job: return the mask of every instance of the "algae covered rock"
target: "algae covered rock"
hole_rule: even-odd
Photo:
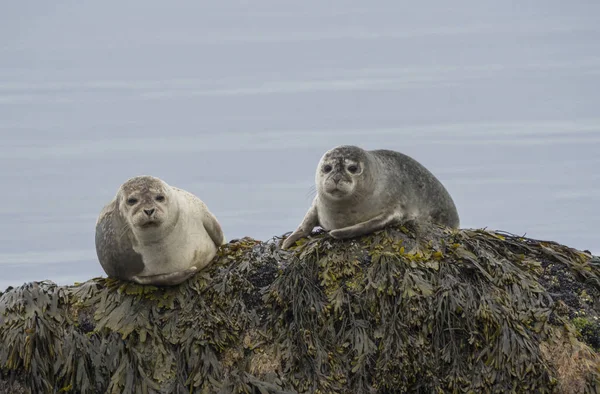
[[[389,228],[357,240],[336,241],[325,234],[315,234],[291,251],[281,251],[276,240],[261,242],[246,238],[223,246],[214,265],[179,286],[168,288],[145,287],[111,279],[95,278],[84,283],[61,287],[49,282],[29,283],[0,295],[0,392],[51,392],[270,393],[535,392],[600,392],[600,356],[598,352],[598,317],[600,313],[600,261],[586,253],[557,244],[483,230],[446,230],[438,227],[416,233],[406,228]]]

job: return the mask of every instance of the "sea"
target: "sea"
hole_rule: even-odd
[[[449,190],[458,208],[462,228],[484,228],[558,242],[600,255],[600,1],[538,1],[518,2],[461,0],[450,2],[359,1],[349,0],[285,2],[273,0],[203,2],[199,1],[108,1],[6,2],[0,17],[0,289],[46,279],[64,285],[105,275],[97,260],[94,244],[95,221],[102,207],[112,199],[121,183],[135,175],[153,175],[199,196],[219,220],[228,240],[248,236],[264,241],[295,229],[312,202],[315,167],[324,152],[338,145],[353,144],[368,149],[393,149],[411,156],[431,170]]]

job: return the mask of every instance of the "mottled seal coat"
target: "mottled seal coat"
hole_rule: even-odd
[[[97,220],[95,241],[97,255],[100,263],[108,276],[141,284],[166,285],[175,285],[184,281],[196,272],[209,264],[216,254],[218,247],[226,242],[220,224],[204,203],[197,197],[187,191],[170,186],[159,178],[148,176],[139,176],[127,180],[119,189],[116,196],[101,212]]]
[[[317,194],[299,227],[282,243],[282,248],[287,249],[299,239],[306,236],[318,225],[329,232],[332,237],[342,239],[354,237],[370,233],[389,225],[412,221],[417,224],[426,222],[439,224],[454,228],[459,228],[459,216],[453,200],[441,182],[429,171],[414,159],[401,153],[389,150],[377,150],[367,151],[355,146],[339,146],[323,154],[317,169],[315,179]]]

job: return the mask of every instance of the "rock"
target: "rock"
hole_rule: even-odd
[[[223,246],[214,265],[179,286],[162,289],[98,277],[74,286],[57,286],[51,282],[34,282],[9,290],[0,296],[0,389],[9,392],[152,392],[161,393],[192,392],[322,393],[403,392],[600,392],[600,356],[598,346],[600,303],[600,259],[560,244],[482,230],[448,230],[436,227],[426,231],[392,227],[356,240],[337,241],[324,234],[315,234],[291,251],[280,250],[276,239],[264,243],[246,237]]]

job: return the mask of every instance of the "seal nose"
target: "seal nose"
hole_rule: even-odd
[[[155,211],[155,209],[153,208],[151,209],[144,209],[144,211],[147,215],[148,216],[150,217]]]
[[[338,184],[341,179],[342,179],[342,175],[339,173],[335,173],[337,174],[334,174],[332,178],[335,183]]]

